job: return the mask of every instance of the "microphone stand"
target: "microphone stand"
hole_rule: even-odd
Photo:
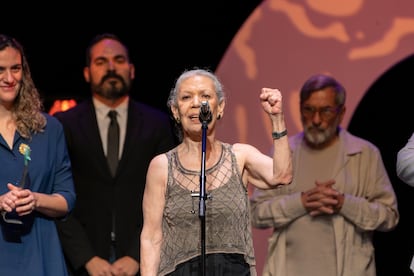
[[[202,152],[201,167],[200,182],[199,205],[199,215],[201,226],[200,228],[201,232],[201,276],[205,276],[206,267],[206,263],[205,242],[206,244],[205,237],[206,233],[205,224],[205,213],[206,209],[205,202],[207,199],[205,182],[206,182],[205,168],[206,158],[206,140],[208,125],[209,122],[206,120],[202,120]]]

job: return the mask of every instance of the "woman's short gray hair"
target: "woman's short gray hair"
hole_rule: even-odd
[[[174,87],[171,89],[167,103],[167,107],[171,108],[171,106],[177,106],[177,98],[178,90],[180,87],[182,82],[187,79],[194,76],[204,76],[209,78],[213,81],[215,90],[216,93],[218,98],[218,102],[221,103],[225,98],[224,92],[223,90],[223,86],[218,78],[214,73],[209,70],[205,69],[194,69],[190,70],[187,70],[182,73],[178,78],[175,83]]]

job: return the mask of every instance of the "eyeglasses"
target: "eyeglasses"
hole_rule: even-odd
[[[328,107],[317,108],[310,106],[302,106],[301,111],[303,116],[307,118],[314,118],[312,117],[316,114],[314,113],[318,113],[320,117],[324,120],[327,120],[333,118],[338,112],[341,108],[342,106],[333,107],[327,106]]]

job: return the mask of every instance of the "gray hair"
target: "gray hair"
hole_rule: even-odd
[[[174,87],[171,89],[167,103],[167,107],[171,108],[171,106],[177,106],[177,94],[182,82],[191,77],[196,76],[202,76],[210,78],[213,82],[215,91],[218,98],[218,102],[220,103],[225,99],[225,95],[223,90],[223,86],[218,78],[214,73],[209,70],[205,69],[193,69],[191,70],[187,70],[182,73],[178,78],[175,83]]]
[[[334,92],[336,93],[335,98],[335,102],[338,106],[342,106],[345,104],[346,96],[346,91],[344,87],[334,78],[328,75],[321,74],[317,74],[310,77],[304,84],[301,89],[300,94],[300,103],[301,105],[310,97],[313,92],[319,91],[329,87],[333,88]]]
[[[170,113],[172,106],[177,107],[178,105],[177,97],[178,91],[183,81],[191,77],[198,76],[203,76],[209,78],[213,81],[215,91],[218,98],[219,104],[225,100],[225,96],[223,86],[218,78],[214,73],[209,70],[205,69],[200,69],[196,68],[196,69],[187,70],[182,73],[178,78],[175,83],[174,87],[171,89],[167,103]],[[183,137],[182,128],[181,124],[174,119],[175,127],[175,133],[180,143]]]

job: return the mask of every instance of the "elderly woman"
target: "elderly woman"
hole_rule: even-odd
[[[259,96],[263,109],[269,116],[272,122],[274,155],[272,159],[251,145],[238,143],[232,145],[215,139],[217,121],[223,118],[225,103],[223,88],[217,77],[208,70],[196,69],[184,72],[178,79],[169,96],[168,104],[180,133],[181,143],[167,153],[158,155],[151,161],[148,171],[143,203],[144,223],[141,239],[141,275],[199,275],[201,269],[205,269],[208,275],[256,275],[254,253],[252,239],[247,184],[251,184],[262,189],[266,189],[290,183],[292,179],[291,157],[282,107],[282,97],[280,91],[276,89],[263,88]],[[205,164],[205,181],[206,197],[205,223],[201,223],[199,212],[200,188],[202,160]],[[206,122],[200,119],[201,108],[206,102],[212,114],[207,129],[202,127]],[[205,226],[205,256],[202,252],[202,239],[200,234]],[[202,148],[204,129],[206,134],[205,152]]]

